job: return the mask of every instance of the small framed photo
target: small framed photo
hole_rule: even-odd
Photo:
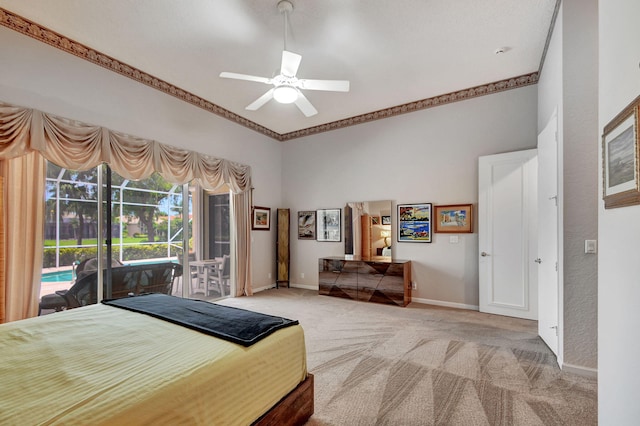
[[[382,215],[381,218],[382,225],[391,225],[391,216],[389,215]]]
[[[438,205],[434,206],[434,214],[436,219],[435,223],[434,232],[439,233],[473,233],[473,204],[456,204],[454,205]]]
[[[381,217],[373,215],[375,216],[371,216],[371,225],[379,225],[380,223],[380,218]]]
[[[325,209],[317,210],[316,215],[316,231],[317,229],[316,237],[317,241],[334,242],[341,242],[341,209]]]
[[[252,230],[270,230],[270,224],[271,208],[255,206],[252,209]]]
[[[298,211],[298,239],[303,240],[316,240],[316,211]]]
[[[431,217],[432,207],[432,203],[422,203],[420,204],[401,204],[397,205],[398,213],[398,225],[397,234],[398,242],[417,242],[432,243],[432,238]]]
[[[640,96],[639,96],[604,127],[602,139],[603,195],[605,209],[621,207],[640,204],[639,165],[640,141],[638,126],[640,103]]]

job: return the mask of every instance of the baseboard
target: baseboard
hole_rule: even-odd
[[[259,292],[275,288],[275,284],[270,284],[270,285],[254,288],[252,288],[253,293]]]
[[[470,305],[458,303],[441,301],[437,300],[417,298],[412,298],[412,303],[416,303],[433,305],[453,308],[471,310],[478,311],[480,306],[474,305]],[[318,291],[319,289],[317,285],[308,285],[304,284],[290,283],[289,286],[293,288],[298,288],[315,291]],[[275,288],[275,284],[272,285],[253,289],[254,293],[257,292],[270,289]]]
[[[584,377],[597,379],[598,373],[597,369],[564,363],[561,367],[562,371]]]
[[[426,304],[453,308],[471,310],[478,311],[480,306],[475,305],[471,305],[458,303],[441,301],[437,300],[418,298],[412,297],[411,302],[414,303]]]
[[[290,287],[297,288],[305,289],[309,290],[318,291],[319,289],[320,288],[316,285],[308,285],[302,284],[290,283]]]
[[[291,283],[290,282],[289,287],[298,288],[316,291],[318,290],[318,286]],[[259,287],[257,287],[252,289],[254,293],[266,290],[268,290],[276,288],[276,283],[265,286]],[[286,285],[281,286],[286,288]]]

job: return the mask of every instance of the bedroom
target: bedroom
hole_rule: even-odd
[[[592,93],[578,94],[582,84],[595,90],[598,77],[584,73],[599,66],[592,57],[575,57],[578,47],[597,52],[597,34],[589,32],[591,44],[570,37],[575,34],[585,35],[585,27],[596,31],[598,15],[593,10],[588,17],[577,11],[583,5],[566,1],[562,3],[562,46],[551,49],[541,83],[516,89],[282,143],[188,105],[5,28],[0,28],[3,59],[0,86],[3,100],[168,143],[183,143],[191,149],[251,165],[255,183],[254,204],[296,210],[339,207],[352,200],[392,199],[398,202],[443,202],[476,200],[476,159],[478,155],[535,147],[537,134],[550,114],[550,105],[560,104],[556,95],[564,90],[565,125],[565,165],[571,172],[565,183],[566,194],[580,194],[567,200],[570,218],[587,204],[592,215],[565,235],[565,363],[598,371],[601,390],[601,414],[610,420],[615,406],[622,419],[633,414],[633,404],[607,398],[606,390],[614,386],[633,389],[635,365],[630,361],[639,354],[634,346],[625,348],[627,362],[617,362],[617,339],[637,324],[638,316],[632,306],[636,290],[629,287],[636,271],[633,260],[625,267],[616,261],[617,246],[625,247],[632,259],[636,249],[625,242],[625,232],[616,223],[633,223],[635,207],[613,212],[600,208],[597,220],[597,144],[602,127],[638,93],[637,59],[619,46],[631,47],[631,41],[639,38],[628,17],[638,15],[637,6],[623,1],[599,5],[600,71],[600,99]],[[477,305],[476,233],[454,248],[442,243],[419,247],[396,244],[399,256],[421,260],[415,271],[418,287],[414,297],[463,305]],[[343,245],[292,240],[293,283],[313,288],[317,257],[340,253]],[[254,232],[253,252],[269,254],[253,258],[253,288],[270,287],[268,274],[273,271],[274,233]],[[595,276],[595,266],[570,254],[587,237],[580,229],[594,230],[600,224],[598,281]],[[573,111],[583,113],[584,106],[600,104],[599,126],[594,122],[580,135]],[[634,68],[618,88],[614,62],[606,52],[625,58],[626,64],[634,62]],[[439,175],[454,166],[460,182],[438,180]],[[451,265],[450,256],[435,253],[444,246],[461,254]],[[115,114],[125,102],[136,114],[135,118]],[[600,293],[596,309],[597,281],[618,291]],[[446,140],[435,148],[425,145],[431,137]],[[471,148],[456,146],[469,139],[480,141]],[[615,312],[624,310],[628,323],[619,323]],[[587,154],[590,166],[581,171],[582,156]],[[586,203],[582,198],[583,182],[588,182]],[[612,19],[627,23],[629,27],[614,25]],[[584,140],[593,141],[585,154]],[[596,340],[596,316],[601,328]],[[407,161],[419,157],[419,163]],[[586,81],[573,78],[582,75]]]

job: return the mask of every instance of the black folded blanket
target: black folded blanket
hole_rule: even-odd
[[[279,329],[298,324],[298,321],[216,304],[200,300],[188,299],[161,294],[146,294],[138,296],[118,299],[102,300],[103,304],[149,315],[161,319],[235,343],[248,347],[266,337]]]

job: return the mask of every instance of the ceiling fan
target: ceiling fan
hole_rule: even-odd
[[[221,72],[220,77],[258,82],[273,85],[273,87],[252,103],[245,108],[249,110],[257,110],[273,98],[280,103],[294,103],[307,118],[319,113],[300,90],[313,90],[345,92],[349,92],[349,80],[326,80],[300,79],[296,77],[302,56],[287,50],[286,42],[287,32],[287,14],[293,10],[293,5],[288,0],[282,0],[277,4],[278,9],[284,16],[284,48],[282,55],[281,67],[279,74],[271,78],[228,72]]]

